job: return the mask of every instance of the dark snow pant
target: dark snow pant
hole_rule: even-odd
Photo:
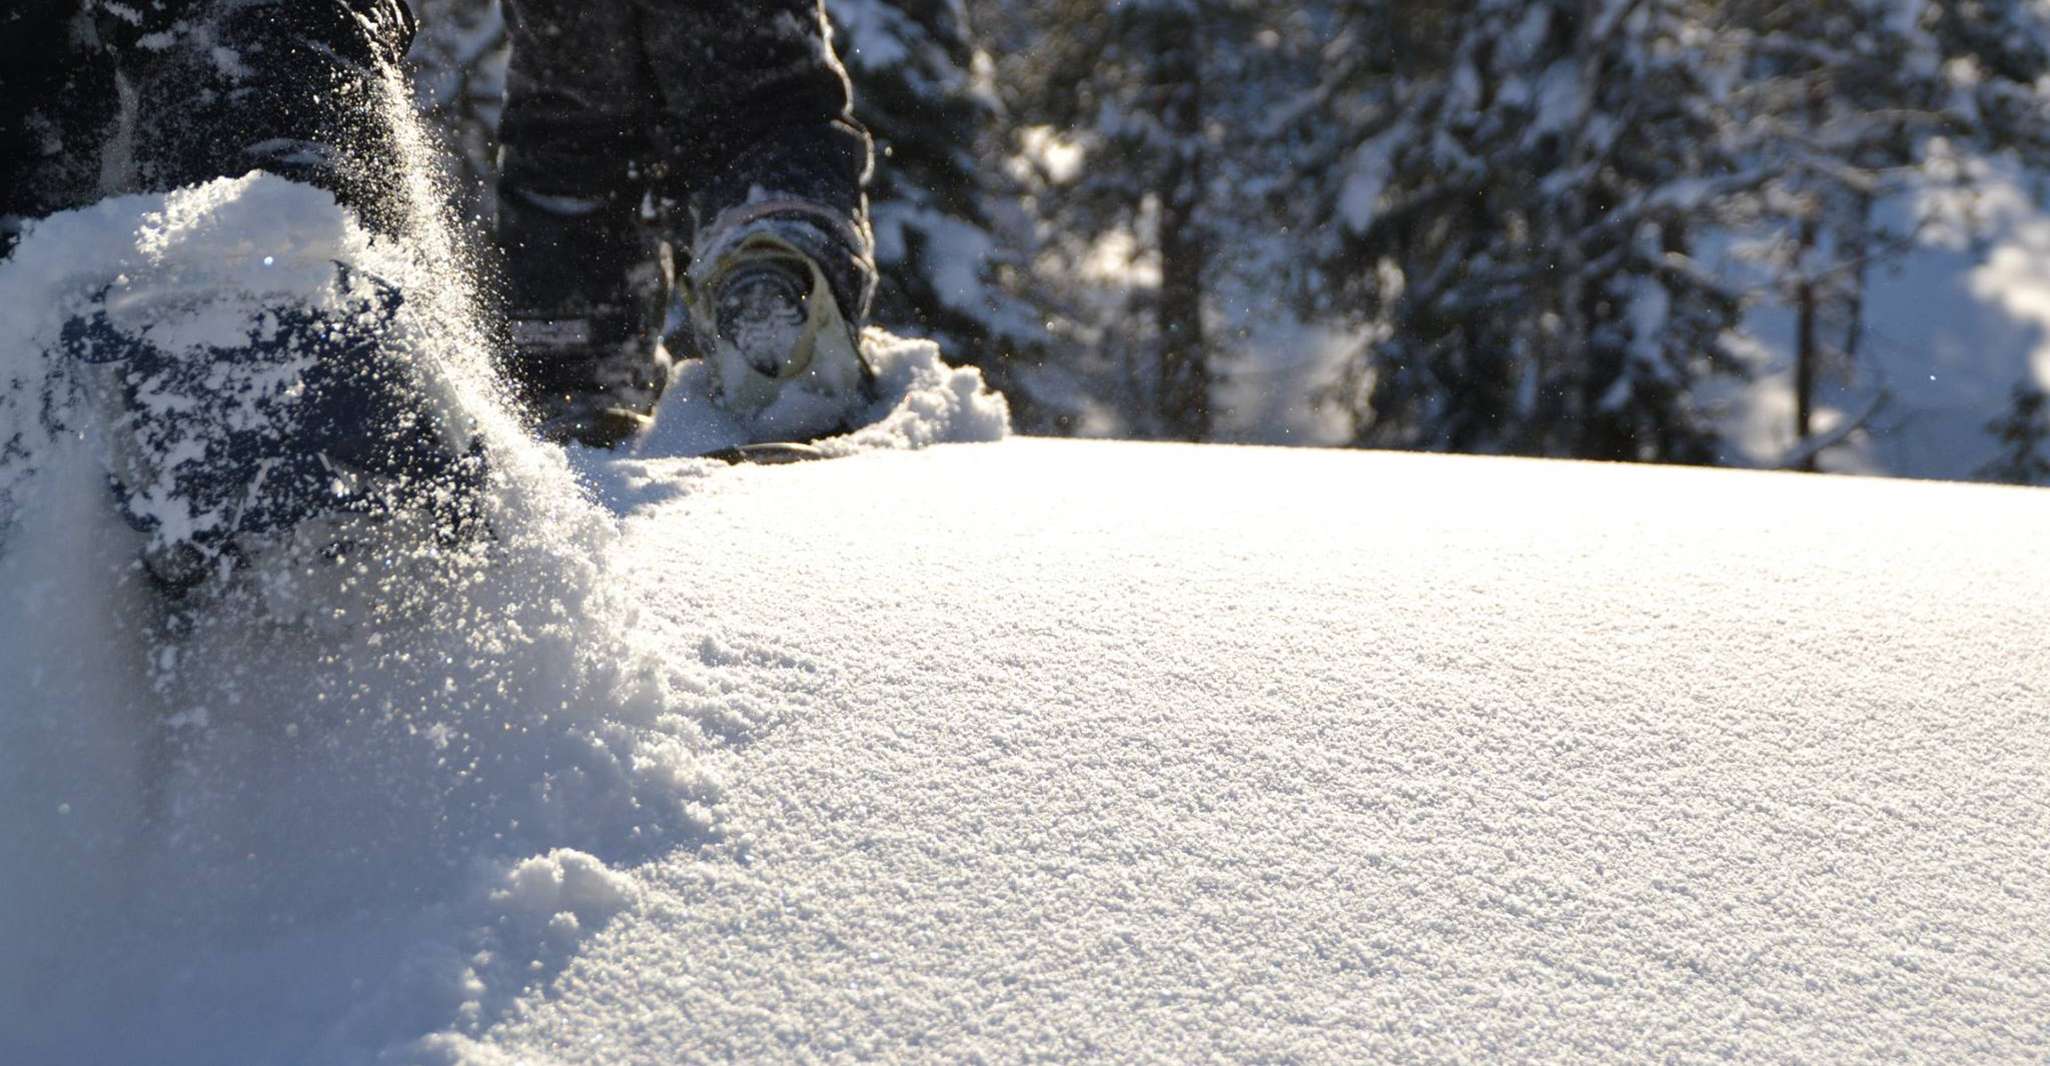
[[[158,191],[260,169],[326,188],[377,228],[396,229],[407,222],[404,167],[393,117],[395,73],[415,27],[403,0],[46,0],[8,0],[0,19],[0,234],[10,234],[23,221],[123,193]]]
[[[509,295],[515,320],[581,317],[596,322],[596,333],[571,336],[559,357],[525,344],[520,373],[540,388],[576,384],[575,348],[600,349],[656,332],[669,296],[669,270],[659,265],[662,241],[682,260],[730,230],[774,217],[806,222],[779,232],[811,235],[805,252],[818,262],[848,322],[864,322],[876,282],[864,189],[871,162],[871,139],[851,115],[849,83],[830,46],[822,0],[504,0],[513,43],[502,129],[499,233],[507,258]],[[658,220],[653,233],[643,222],[643,206],[652,203]]]

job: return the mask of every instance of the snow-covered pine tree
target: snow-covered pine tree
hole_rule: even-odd
[[[1888,228],[1874,211],[1875,205],[1931,179],[1926,165],[1932,146],[1952,155],[2013,152],[2039,163],[2050,159],[2050,110],[2038,83],[2050,70],[2044,20],[2038,6],[2019,0],[1953,0],[1906,4],[1893,0],[1821,0],[1793,5],[1768,0],[1737,0],[1719,6],[1717,31],[1743,53],[1743,75],[1729,92],[1747,155],[1774,175],[1754,203],[1761,226],[1778,234],[1762,256],[1780,300],[1794,312],[1794,465],[1814,470],[1819,450],[1811,439],[1821,380],[1853,374],[1863,334],[1865,280],[1871,266],[1914,245],[1914,227]],[[1955,168],[1952,202],[1971,200],[1970,167]]]
[[[1752,180],[1733,157],[1716,83],[1728,63],[1691,0],[1482,0],[1468,5],[1421,4],[1427,37],[1379,62],[1356,62],[1350,83],[1333,89],[1331,111],[1353,139],[1346,165],[1336,170],[1316,208],[1339,223],[1320,256],[1330,283],[1376,331],[1347,385],[1360,443],[1449,450],[1695,462],[1718,458],[1718,435],[1694,394],[1703,379],[1740,370],[1725,343],[1740,319],[1740,296],[1700,267],[1691,253],[1726,194]],[[1363,2],[1342,7],[1344,36],[1377,40],[1400,14]]]
[[[1032,203],[1072,292],[1088,288],[1088,264],[1121,257],[1126,267],[1100,289],[1091,331],[1100,350],[1121,356],[1119,430],[1138,435],[1200,440],[1211,436],[1219,341],[1211,329],[1219,258],[1243,253],[1249,218],[1266,209],[1243,180],[1260,165],[1258,127],[1275,100],[1259,80],[1278,63],[1259,30],[1271,7],[1248,0],[1043,0],[1017,15],[1030,25],[1031,48],[1007,58],[999,78],[1015,98],[1019,131],[1058,145],[1072,162],[1058,174],[1042,174]],[[1093,306],[1087,295],[1078,295],[1075,306]],[[1027,144],[1020,157],[1039,162]]]
[[[1896,0],[1897,20],[1913,16],[1915,24],[1932,41],[1946,71],[1952,127],[1945,134],[1975,133],[1980,144],[2013,153],[2038,165],[2050,159],[2050,99],[2042,84],[2050,74],[2050,12],[2037,0],[1933,0],[1921,5],[1904,5]]]
[[[856,111],[877,140],[878,164],[869,195],[882,277],[874,314],[877,323],[899,332],[936,339],[951,360],[976,365],[1021,407],[1030,402],[1015,380],[1014,360],[1037,358],[1046,343],[1041,319],[1007,282],[1023,265],[994,236],[989,202],[1004,193],[1002,175],[984,166],[982,154],[1002,107],[986,81],[986,61],[976,50],[963,0],[828,0],[838,50],[855,86]]]
[[[2023,381],[2014,387],[2009,411],[1986,427],[1999,443],[2000,450],[1996,458],[1980,469],[1978,476],[1985,480],[2020,485],[2050,485],[2050,395],[2033,382]]]

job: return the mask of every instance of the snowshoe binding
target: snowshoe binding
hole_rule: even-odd
[[[764,440],[805,441],[852,427],[860,411],[874,400],[875,378],[818,265],[767,227],[736,243],[708,269],[693,277],[691,319],[710,374],[714,401]]]
[[[788,465],[830,458],[830,454],[811,444],[788,442],[776,442],[739,445],[707,452],[705,457],[732,465]]]

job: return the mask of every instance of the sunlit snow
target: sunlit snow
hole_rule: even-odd
[[[534,811],[532,799],[463,791],[442,767],[393,759],[392,797],[336,790],[386,757],[309,742],[331,726],[312,708],[247,708],[243,720],[301,723],[244,741],[254,762],[294,765],[207,806],[188,834],[268,833],[269,848],[170,873],[91,847],[82,827],[144,831],[127,808],[105,811],[125,728],[69,719],[38,755],[39,792],[10,796],[9,840],[42,846],[37,892],[8,900],[54,954],[10,979],[39,991],[6,1019],[40,1053],[161,1047],[151,1061],[213,1061],[207,1048],[320,1049],[332,1060],[607,1063],[847,1057],[1313,1058],[1498,1056],[2019,1059],[2041,1051],[2050,996],[2050,791],[2050,660],[2043,651],[2050,501],[2027,491],[1489,460],[1017,441],[768,469],[642,459],[604,570],[638,606],[633,636],[669,680],[645,713],[708,742],[692,772],[716,814],[703,834],[635,843],[607,800],[574,799],[601,831],[553,835],[554,853],[464,835],[424,867],[409,819],[439,800],[460,824]],[[209,919],[202,942],[109,933],[138,917],[130,891]],[[54,1012],[52,974],[106,994],[84,1017]],[[354,879],[307,885],[340,851],[356,854]],[[51,662],[113,659],[52,637]],[[473,755],[502,744],[461,714]],[[441,871],[502,854],[471,882]]]
[[[734,467],[690,454],[728,443],[680,390],[637,454],[570,454],[520,438],[486,389],[451,399],[494,430],[493,539],[470,554],[347,558],[311,566],[181,635],[136,567],[137,536],[114,516],[91,425],[46,436],[8,484],[15,506],[0,572],[0,1062],[613,1064],[810,1059],[1584,1059],[2031,1060],[2050,1048],[2050,650],[2050,495],[2021,490],[1705,471],[1337,452],[1004,440],[1003,405],[921,343],[882,344],[869,428],[822,444],[830,462]],[[44,373],[42,305],[12,303],[0,345],[10,379]],[[219,210],[295,195],[257,181],[212,189]],[[28,254],[0,268],[0,293],[44,285]]]

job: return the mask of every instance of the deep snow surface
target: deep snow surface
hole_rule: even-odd
[[[764,730],[719,755],[732,851],[661,855],[633,873],[645,894],[540,993],[486,1035],[475,1061],[639,1062],[789,1058],[1200,1060],[1555,1057],[1902,1061],[2039,1060],[2050,1046],[2050,712],[2049,495],[2016,490],[1474,459],[1016,441],[794,468],[730,471],[700,491],[632,511],[624,547],[664,643],[718,671]]]
[[[466,855],[504,855],[462,893],[432,869],[387,871],[433,900],[366,913],[345,897],[273,921],[237,910],[189,957],[160,936],[139,957],[178,1013],[119,1008],[8,1061],[79,1061],[81,1049],[173,1047],[151,1062],[220,1061],[150,1031],[231,1034],[229,1047],[324,1051],[331,1061],[636,1063],[803,1058],[1361,1059],[1371,1056],[2031,1060],[2050,1050],[2050,656],[2038,638],[2050,622],[2050,495],[2025,490],[1393,455],[1012,440],[765,469],[650,458],[612,462],[623,531],[609,562],[638,602],[634,645],[659,651],[673,713],[710,741],[692,765],[716,789],[706,830],[646,847],[602,834],[531,856],[464,838]],[[296,832],[253,863],[283,878],[375,833],[323,823],[319,790],[291,813],[282,787],[261,808],[213,811],[208,827],[286,820]],[[124,869],[109,857],[58,874],[94,894]],[[44,1017],[14,1005],[0,1022],[40,1026]]]
[[[631,897],[622,878],[588,853],[643,854],[716,837],[718,786],[701,760],[709,720],[683,677],[636,641],[631,591],[607,576],[619,534],[610,517],[579,495],[562,453],[531,443],[497,399],[454,287],[434,278],[416,243],[372,242],[328,194],[258,174],[161,195],[121,197],[37,223],[0,270],[0,804],[0,1062],[353,1062],[407,1034],[482,1017]],[[136,563],[146,539],[117,518],[107,473],[128,435],[127,400],[57,343],[67,317],[97,305],[180,359],[247,337],[268,307],[338,308],[337,261],[388,279],[407,295],[404,341],[446,420],[479,433],[491,457],[478,505],[491,536],[444,542],[406,519],[352,528],[337,551],[273,554],[171,606],[150,587]],[[171,499],[150,510],[161,530],[226,524]],[[292,381],[246,382],[224,372],[213,380],[224,396],[272,389],[288,410]],[[253,418],[254,407],[222,402],[201,423]],[[167,466],[203,461],[198,451],[160,457]],[[135,405],[179,404],[136,390]]]

